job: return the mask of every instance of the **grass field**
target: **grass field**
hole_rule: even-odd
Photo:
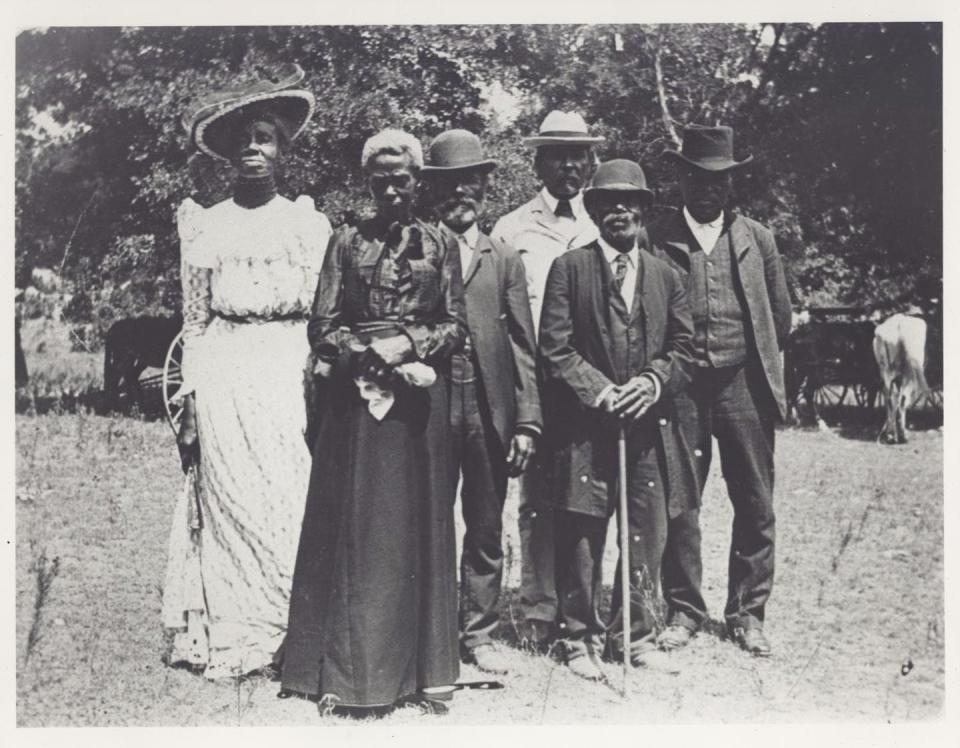
[[[778,568],[766,629],[776,651],[770,660],[752,660],[715,633],[702,632],[686,650],[673,655],[683,670],[680,675],[634,673],[630,699],[618,695],[619,667],[608,664],[609,684],[585,684],[552,659],[511,649],[514,668],[501,691],[468,691],[458,694],[445,724],[834,720],[901,721],[936,717],[943,709],[944,677],[942,432],[914,432],[909,445],[890,447],[850,434],[792,429],[778,433],[777,462]],[[78,414],[17,417],[16,573],[17,587],[17,716],[19,725],[253,725],[341,723],[341,718],[322,717],[307,700],[277,700],[278,684],[261,677],[214,683],[162,663],[166,645],[159,616],[167,537],[173,498],[182,484],[172,434],[164,423]],[[716,469],[703,502],[705,595],[715,617],[722,611],[731,513]],[[511,590],[519,583],[514,506],[508,506]],[[421,723],[426,718],[409,708],[385,717],[384,724]],[[508,605],[503,624],[504,639],[512,639]],[[480,679],[480,673],[464,665],[462,680]]]

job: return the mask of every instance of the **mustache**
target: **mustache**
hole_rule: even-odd
[[[458,197],[454,197],[438,203],[438,208],[445,210],[451,210],[459,207],[477,210],[479,209],[479,201],[470,198]]]

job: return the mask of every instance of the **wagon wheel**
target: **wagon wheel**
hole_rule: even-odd
[[[843,403],[847,390],[847,385],[827,385],[819,388],[815,391],[814,396],[815,404],[818,409],[821,408],[835,407]]]
[[[162,390],[164,406],[167,420],[175,434],[179,433],[179,428],[182,411],[182,403],[176,399],[183,381],[182,371],[183,335],[182,330],[173,340],[167,352],[164,362],[162,380]]]

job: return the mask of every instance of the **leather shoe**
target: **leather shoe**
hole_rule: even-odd
[[[642,651],[631,654],[631,663],[634,667],[641,668],[646,670],[671,674],[676,674],[680,673],[680,669],[671,656],[665,652],[652,647]]]
[[[465,662],[473,664],[480,670],[487,673],[496,674],[505,674],[510,671],[504,655],[493,643],[484,643],[476,646],[469,650],[464,658]]]
[[[730,632],[732,639],[744,650],[756,657],[769,657],[772,652],[771,645],[763,633],[762,629],[758,627],[744,628],[746,627],[733,627]]]
[[[658,646],[661,650],[668,651],[679,649],[687,645],[695,634],[694,630],[684,625],[675,623],[667,626],[658,636],[656,642]]]

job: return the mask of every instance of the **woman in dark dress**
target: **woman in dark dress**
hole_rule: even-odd
[[[283,691],[324,697],[324,701],[340,707],[387,707],[413,699],[439,712],[459,673],[453,500],[455,489],[448,458],[448,382],[445,373],[450,355],[462,347],[467,330],[457,247],[434,227],[412,218],[411,207],[423,158],[418,141],[407,133],[388,129],[368,140],[361,159],[377,209],[376,217],[336,231],[326,253],[308,332],[325,393],[294,577],[287,637],[281,659]]]

